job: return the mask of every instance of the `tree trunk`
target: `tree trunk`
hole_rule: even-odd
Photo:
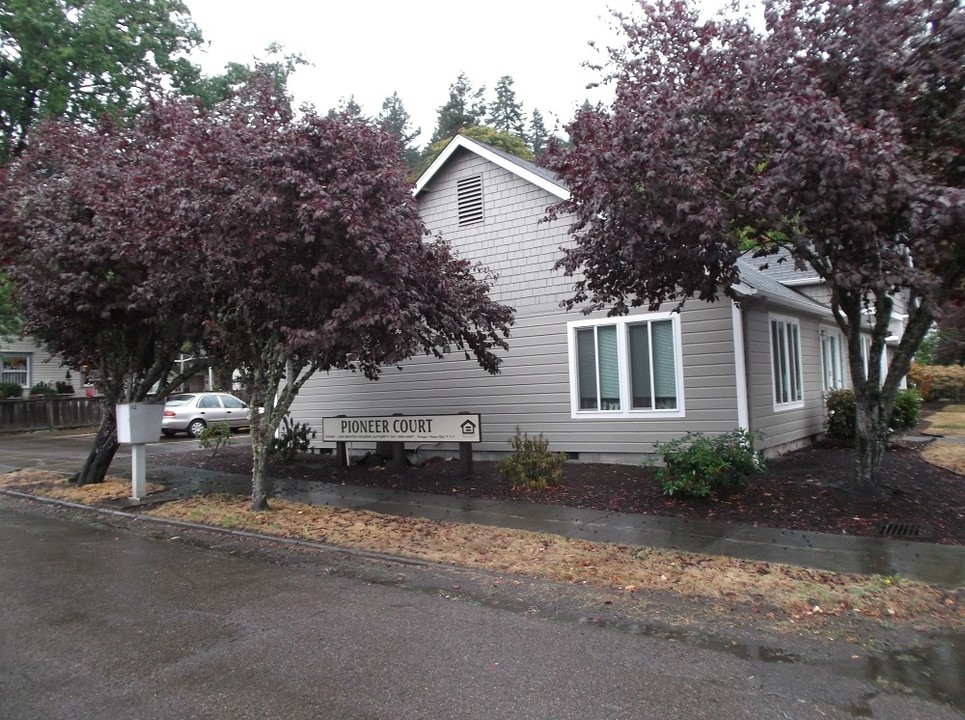
[[[886,447],[889,430],[888,419],[880,399],[875,397],[862,396],[855,393],[855,469],[851,482],[851,490],[854,494],[866,497],[872,496],[878,488],[878,473]]]
[[[115,408],[111,405],[106,405],[101,423],[91,449],[83,467],[76,477],[77,482],[81,485],[99,483],[104,481],[109,467],[119,446],[117,439]]]
[[[252,496],[251,509],[255,512],[269,510],[268,497],[270,496],[271,484],[267,471],[268,445],[271,435],[267,430],[268,423],[263,418],[252,415],[250,432],[252,449]]]

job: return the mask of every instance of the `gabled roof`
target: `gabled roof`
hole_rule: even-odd
[[[569,192],[552,172],[535,164],[486,144],[461,135],[456,135],[416,182],[415,195],[417,196],[446,163],[453,154],[462,149],[472,152],[506,170],[564,200],[569,199]]]
[[[830,309],[784,286],[820,282],[820,278],[813,272],[798,270],[789,253],[783,249],[775,255],[764,258],[752,258],[749,253],[737,261],[741,282],[734,290],[745,297],[763,297],[787,308],[814,315],[831,316]],[[466,150],[475,154],[564,200],[569,198],[569,191],[554,173],[533,163],[486,144],[462,135],[456,135],[447,145],[443,151],[418,179],[414,193],[418,195],[456,152]]]
[[[763,296],[783,306],[814,315],[833,317],[830,308],[814,301],[787,287],[781,282],[756,268],[760,263],[756,260],[741,258],[737,261],[741,285],[734,288],[738,293],[747,297]]]

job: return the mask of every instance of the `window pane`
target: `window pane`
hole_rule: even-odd
[[[789,338],[789,362],[791,395],[792,401],[800,401],[802,398],[802,382],[800,360],[799,330],[797,324],[787,323],[787,327]]]
[[[578,371],[579,393],[579,409],[598,409],[595,339],[594,328],[586,328],[576,330]]]
[[[636,324],[629,326],[628,338],[630,357],[631,390],[632,394],[631,408],[649,408],[653,407],[651,379],[649,324]]]
[[[599,381],[601,404],[601,410],[620,410],[619,369],[617,346],[617,330],[615,325],[597,327],[597,334],[599,371]]]
[[[652,323],[653,363],[654,385],[656,399],[655,408],[660,409],[671,409],[677,407],[676,394],[676,384],[673,325],[671,320]]]
[[[783,403],[787,401],[784,386],[784,379],[786,376],[784,358],[784,354],[782,324],[777,321],[771,321],[772,350],[773,358],[774,390],[775,398],[778,403]]]

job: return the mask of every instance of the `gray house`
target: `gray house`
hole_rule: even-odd
[[[765,433],[761,446],[770,454],[801,446],[823,431],[825,390],[848,385],[844,340],[835,326],[819,278],[795,270],[789,262],[741,261],[740,301],[688,302],[681,313],[636,311],[620,319],[563,310],[559,304],[572,293],[573,281],[554,268],[561,247],[570,243],[567,219],[541,223],[547,207],[567,197],[567,190],[547,170],[465,137],[457,136],[418,181],[415,192],[425,224],[432,234],[443,234],[461,256],[484,263],[500,274],[493,293],[497,300],[516,308],[516,322],[500,375],[490,376],[458,352],[440,360],[425,356],[408,361],[402,370],[387,369],[377,383],[347,371],[316,375],[305,385],[292,407],[294,419],[320,428],[322,418],[338,415],[445,414],[467,411],[482,415],[483,441],[474,447],[479,458],[504,453],[515,428],[547,437],[552,449],[584,461],[637,462],[652,451],[654,443],[674,439],[688,432],[723,433],[740,427]],[[427,454],[451,454],[456,446],[439,445],[419,448]],[[360,442],[351,452],[368,449]]]

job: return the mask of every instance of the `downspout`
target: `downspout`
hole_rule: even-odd
[[[747,380],[747,371],[744,332],[743,313],[738,302],[731,300],[734,353],[736,398],[738,427],[743,430],[750,431],[749,408]]]

